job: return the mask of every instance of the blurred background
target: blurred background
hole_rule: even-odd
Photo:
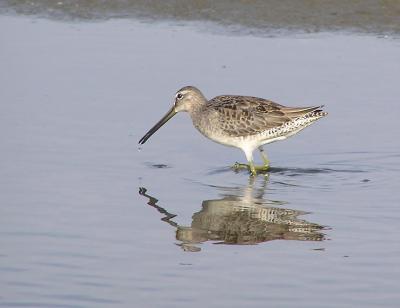
[[[167,20],[180,22],[186,21],[212,22],[223,27],[224,32],[240,32],[248,34],[271,35],[271,31],[314,32],[338,30],[348,30],[367,33],[398,33],[400,29],[398,18],[400,9],[400,4],[397,0],[331,1],[321,1],[303,0],[299,1],[285,0],[269,0],[265,1],[257,0],[209,1],[205,0],[189,1],[182,0],[168,1],[159,1],[117,0],[113,1],[97,0],[70,0],[66,1],[36,0],[3,0],[1,4],[3,12],[13,13],[51,18],[56,20],[71,21],[97,20],[102,21],[110,19],[135,19],[153,21]]]

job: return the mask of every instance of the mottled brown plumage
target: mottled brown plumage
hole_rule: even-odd
[[[283,106],[269,100],[250,96],[237,96],[223,95],[211,99],[207,105],[218,112],[219,116],[220,126],[229,136],[236,137],[254,135],[274,128],[278,128],[284,124],[288,123],[308,114],[318,116],[319,110],[322,106],[314,107],[302,107],[296,108]]]

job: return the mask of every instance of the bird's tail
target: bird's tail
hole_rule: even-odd
[[[310,118],[310,117],[314,118],[318,118],[326,116],[328,113],[324,111],[323,110],[324,105],[319,105],[321,106],[305,107],[288,107],[284,108],[285,115],[289,117],[290,119],[294,120],[300,118]]]

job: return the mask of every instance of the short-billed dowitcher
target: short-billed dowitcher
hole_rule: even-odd
[[[249,165],[235,163],[235,167],[239,168],[244,167],[249,169],[252,175],[256,175],[256,171],[266,171],[269,167],[269,161],[262,147],[265,144],[284,139],[295,134],[327,114],[320,108],[324,106],[304,107],[287,107],[265,99],[248,96],[224,95],[216,97],[208,101],[198,88],[191,86],[186,86],[176,92],[174,104],[164,117],[141,138],[139,143],[143,144],[163,125],[177,113],[183,111],[188,112],[196,129],[206,137],[218,143],[239,148],[245,153]],[[263,166],[254,166],[252,152],[258,148],[264,162]]]

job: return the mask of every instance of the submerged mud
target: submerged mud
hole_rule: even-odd
[[[378,1],[374,0],[342,1],[315,1],[303,0],[297,1],[283,0],[267,0],[241,1],[181,0],[153,1],[143,0],[117,0],[113,1],[91,0],[68,0],[64,1],[42,0],[5,0],[0,3],[0,10],[4,13],[13,13],[36,16],[47,17],[58,20],[101,20],[113,18],[140,19],[151,21],[167,20],[178,21],[204,21],[223,26],[224,30],[229,32],[262,34],[278,31],[312,32],[329,31],[350,31],[381,34],[400,34],[400,2],[395,0]]]

